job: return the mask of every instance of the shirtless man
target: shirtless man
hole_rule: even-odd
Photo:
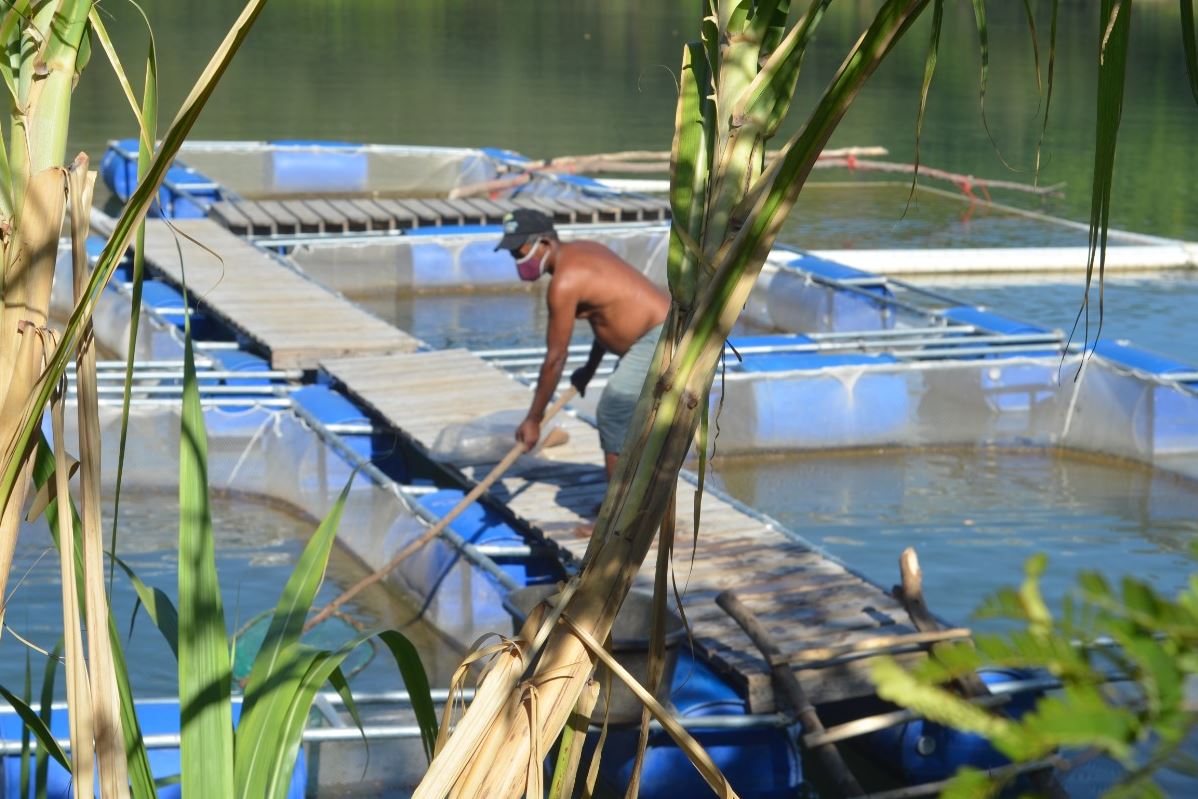
[[[540,369],[538,381],[529,412],[516,431],[516,439],[531,449],[539,439],[541,420],[563,372],[575,319],[587,319],[595,335],[587,363],[572,373],[570,380],[582,395],[606,351],[621,357],[601,396],[596,413],[607,475],[610,480],[670,305],[669,296],[605,246],[591,241],[560,242],[549,216],[531,209],[519,209],[504,217],[504,235],[495,250],[505,249],[512,253],[520,278],[532,282],[545,273],[551,275],[547,295],[548,313],[547,352]]]

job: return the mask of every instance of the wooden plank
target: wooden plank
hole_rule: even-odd
[[[371,225],[370,216],[351,200],[345,199],[331,199],[326,202],[345,218],[348,229],[352,232],[360,232],[368,230]]]
[[[419,224],[417,216],[409,209],[395,200],[379,198],[370,201],[391,217],[393,229],[404,230],[414,228]]]
[[[410,199],[399,199],[391,201],[398,204],[412,214],[416,220],[416,226],[422,227],[437,226],[442,224],[442,215],[422,200]]]
[[[250,231],[252,235],[261,236],[272,235],[276,233],[275,222],[272,216],[260,207],[259,202],[248,200],[238,202],[238,208],[250,222]]]
[[[323,226],[323,219],[305,203],[299,200],[282,200],[278,203],[298,220],[301,233],[320,233]]]
[[[205,310],[217,316],[269,353],[272,365],[279,368],[316,369],[320,359],[333,354],[394,353],[414,350],[420,342],[309,280],[211,220],[177,220],[171,224],[183,235],[177,235],[163,221],[147,221],[147,261],[154,274],[177,286],[181,285],[180,250],[186,270],[189,288]]]
[[[349,220],[326,200],[320,199],[308,199],[304,201],[312,211],[320,217],[322,226],[322,231],[328,233],[343,233],[349,231]]]
[[[424,199],[420,201],[433,212],[438,215],[438,225],[460,225],[466,223],[462,209],[447,201],[436,199]]]
[[[213,204],[210,209],[209,216],[227,228],[232,232],[239,235],[248,235],[252,229],[251,221],[238,209],[238,203],[229,201],[222,201]]]
[[[275,232],[282,235],[298,233],[300,229],[300,221],[278,201],[264,200],[257,203],[258,208],[272,219]]]
[[[555,224],[570,224],[577,222],[577,213],[575,209],[570,207],[558,200],[554,199],[520,195],[515,200],[520,207],[537,210],[548,215],[553,219]]]
[[[485,198],[466,198],[460,201],[476,208],[479,213],[483,224],[500,224],[504,216],[510,209]]]
[[[378,231],[389,231],[395,229],[396,220],[394,215],[386,210],[375,200],[368,198],[355,198],[350,201],[361,210],[369,221],[371,230]]]

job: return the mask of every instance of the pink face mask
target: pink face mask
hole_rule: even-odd
[[[532,247],[527,254],[522,257],[515,260],[517,272],[521,280],[532,282],[537,280],[543,273],[544,254],[538,257],[533,257],[540,247],[541,241],[537,241]]]

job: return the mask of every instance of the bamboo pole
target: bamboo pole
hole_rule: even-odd
[[[521,443],[517,443],[490,472],[465,495],[461,501],[435,524],[390,559],[386,564],[344,591],[315,614],[304,626],[304,631],[308,631],[328,618],[347,602],[363,590],[380,581],[400,564],[410,557],[439,535],[455,519],[489,489],[494,482],[504,475],[514,462],[529,450]],[[542,423],[549,422],[578,392],[571,386],[562,392],[557,401],[546,410]]]
[[[922,571],[914,548],[909,547],[900,554],[901,587],[897,589],[897,597],[902,603],[916,628],[921,632],[933,632],[942,629],[942,625],[931,613],[922,594]],[[958,678],[955,682],[966,698],[990,697],[990,692],[984,681],[973,671]],[[1032,775],[1036,788],[1051,799],[1067,799],[1067,794],[1052,772],[1040,772]],[[931,651],[935,654],[945,644],[934,644]]]
[[[750,638],[760,651],[770,667],[775,687],[781,689],[806,734],[817,734],[825,731],[816,711],[806,696],[797,677],[791,669],[787,659],[757,618],[736,596],[732,591],[726,590],[716,597],[716,604],[731,616]],[[843,760],[834,743],[825,743],[813,748],[821,764],[831,777],[838,796],[849,797],[863,796],[864,791]]]

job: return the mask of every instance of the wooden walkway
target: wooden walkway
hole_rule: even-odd
[[[826,647],[841,649],[879,636],[912,633],[901,605],[877,587],[771,525],[710,494],[704,497],[697,551],[691,549],[693,486],[682,481],[678,494],[678,532],[674,566],[697,647],[748,697],[751,712],[769,712],[775,707],[768,665],[736,623],[714,603],[715,595],[732,587],[789,655]],[[387,357],[323,358],[322,365],[355,398],[427,451],[445,426],[466,422],[497,411],[528,408],[530,390],[496,367],[461,349]],[[581,558],[588,540],[577,532],[606,490],[595,429],[572,416],[561,414],[559,423],[571,434],[568,443],[539,454],[539,462],[496,484],[489,493],[568,557]],[[807,664],[797,673],[815,705],[875,694],[867,674],[868,658],[831,657],[820,664]],[[651,552],[639,580],[651,591],[655,555]],[[476,481],[490,469],[484,466],[467,472]],[[913,652],[899,659],[921,656]]]
[[[539,210],[551,216],[557,224],[582,224],[661,221],[669,219],[669,203],[661,198],[623,196],[574,198],[519,196],[513,199],[419,199],[313,198],[262,201],[252,200],[223,201],[213,205],[209,215],[237,235],[256,236],[342,234],[357,232],[393,232],[415,228],[463,225],[498,225],[506,213],[519,208]]]
[[[208,312],[213,313],[267,352],[274,368],[315,369],[322,358],[348,355],[411,352],[418,348],[422,342],[347,301],[209,220],[178,220],[172,223],[176,233],[162,221],[150,220],[146,223],[146,262],[153,275],[181,288],[185,272],[190,297]],[[96,228],[105,226],[94,221]]]

